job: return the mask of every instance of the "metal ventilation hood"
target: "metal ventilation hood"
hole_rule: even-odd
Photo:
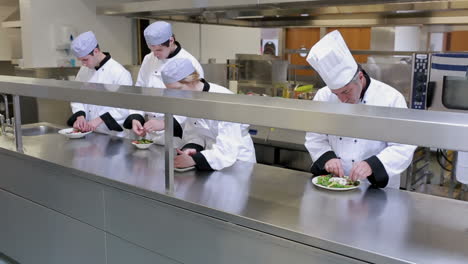
[[[392,0],[315,0],[309,1],[301,0],[153,0],[139,1],[121,0],[117,2],[103,3],[97,6],[97,15],[109,15],[177,21],[206,24],[215,24],[254,27],[299,27],[370,26],[419,25],[468,25],[468,0],[422,0],[418,1]]]

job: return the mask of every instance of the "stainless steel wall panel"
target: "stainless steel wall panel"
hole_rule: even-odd
[[[107,263],[112,264],[128,264],[132,263],[139,264],[173,264],[180,263],[148,250],[110,234],[106,234],[107,256]]]
[[[56,264],[81,264],[85,263],[90,264],[101,264],[105,263],[105,249],[104,232],[90,226],[49,209],[0,189],[0,210],[3,214],[0,218],[0,251],[10,257],[23,264],[35,264],[39,263]]]
[[[39,160],[35,161],[28,161],[22,160],[4,153],[0,153],[0,161],[1,175],[0,188],[34,201],[39,204],[57,211],[99,228],[104,228],[104,215],[103,186],[71,175],[69,170],[65,170],[61,171],[52,169]]]
[[[209,263],[229,264],[248,263],[282,264],[287,263],[358,263],[362,262],[338,255],[275,237],[226,222],[211,218],[172,206],[120,191],[112,190],[106,192],[106,203],[107,229],[118,236],[150,250],[177,260],[182,263],[204,264]]]

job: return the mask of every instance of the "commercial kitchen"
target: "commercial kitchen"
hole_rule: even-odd
[[[0,0],[0,264],[60,263],[468,263],[468,15],[468,0],[423,1],[389,0],[361,1],[241,0],[237,1],[159,0]],[[324,175],[345,176],[346,188],[333,188],[337,184],[320,185]],[[127,77],[116,82],[104,79],[117,73]],[[193,134],[202,141],[187,141]],[[238,144],[248,151],[237,150]]]

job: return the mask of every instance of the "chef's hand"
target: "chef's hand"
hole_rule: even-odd
[[[99,117],[96,118],[88,122],[89,130],[87,131],[95,131],[99,125],[101,125],[103,122],[103,120]]]
[[[192,148],[188,148],[183,150],[177,149],[175,150],[177,150],[177,154],[179,155],[183,154],[187,154],[187,155],[191,156],[197,153],[197,150]]]
[[[325,163],[325,170],[330,173],[337,176],[342,177],[344,177],[344,172],[342,164],[340,159],[334,158],[332,159],[331,159]]]
[[[364,179],[371,175],[372,174],[372,170],[368,163],[365,161],[362,161],[355,163],[352,168],[349,176],[352,181],[354,181]]]
[[[83,116],[79,116],[76,120],[73,125],[73,128],[78,130],[82,132],[86,132],[89,131],[88,125],[86,120]]]
[[[149,132],[159,131],[164,129],[164,120],[161,120],[151,119],[144,124],[144,128],[146,132],[151,133]]]
[[[192,157],[185,153],[179,150],[178,151],[178,155],[174,159],[174,167],[177,168],[184,168],[188,167],[196,165],[195,164],[195,162]]]
[[[135,134],[141,137],[144,137],[146,134],[146,132],[140,121],[139,121],[135,119],[133,120],[132,121],[132,129]]]

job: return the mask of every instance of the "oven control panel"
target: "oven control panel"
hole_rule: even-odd
[[[428,80],[429,58],[429,54],[415,54],[413,60],[413,74],[411,96],[411,103],[410,107],[413,109],[426,109],[427,88]]]

